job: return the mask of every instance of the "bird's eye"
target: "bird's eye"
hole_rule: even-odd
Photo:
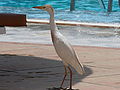
[[[43,7],[44,10],[46,7]]]

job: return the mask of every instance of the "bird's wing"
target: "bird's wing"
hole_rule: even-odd
[[[63,61],[65,64],[69,64],[70,65],[74,68],[75,68],[75,69],[78,73],[83,74],[84,72],[83,66],[78,59],[78,58],[74,50],[71,46],[70,44],[66,39],[65,37],[64,39],[64,36],[58,32],[55,36],[55,38],[56,38],[54,43],[55,49],[58,55]]]

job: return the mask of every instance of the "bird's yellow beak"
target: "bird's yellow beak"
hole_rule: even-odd
[[[43,9],[43,6],[35,6],[37,7],[33,7],[31,8]]]

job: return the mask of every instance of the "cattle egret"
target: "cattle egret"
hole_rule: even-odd
[[[54,10],[51,5],[45,5],[43,6],[37,6],[32,8],[34,8],[41,9],[47,11],[50,15],[50,22],[51,36],[54,47],[58,55],[62,60],[65,68],[65,72],[64,77],[61,84],[61,88],[62,88],[64,81],[67,75],[68,71],[70,72],[70,86],[69,90],[72,90],[72,71],[70,65],[80,74],[82,75],[84,74],[84,70],[83,66],[80,62],[74,50],[71,46],[70,44],[64,36],[59,32],[54,19]]]

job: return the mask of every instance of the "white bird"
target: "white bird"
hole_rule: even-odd
[[[62,60],[65,68],[65,72],[63,80],[61,84],[61,88],[62,88],[64,81],[67,75],[68,69],[70,73],[70,86],[69,90],[72,90],[72,71],[70,67],[70,64],[79,74],[83,75],[84,74],[84,70],[83,66],[80,62],[74,50],[71,46],[70,44],[63,35],[59,32],[54,19],[54,10],[51,5],[46,5],[42,6],[37,6],[32,8],[34,8],[41,9],[47,11],[50,15],[50,23],[51,35],[53,44],[56,51],[58,55]]]

